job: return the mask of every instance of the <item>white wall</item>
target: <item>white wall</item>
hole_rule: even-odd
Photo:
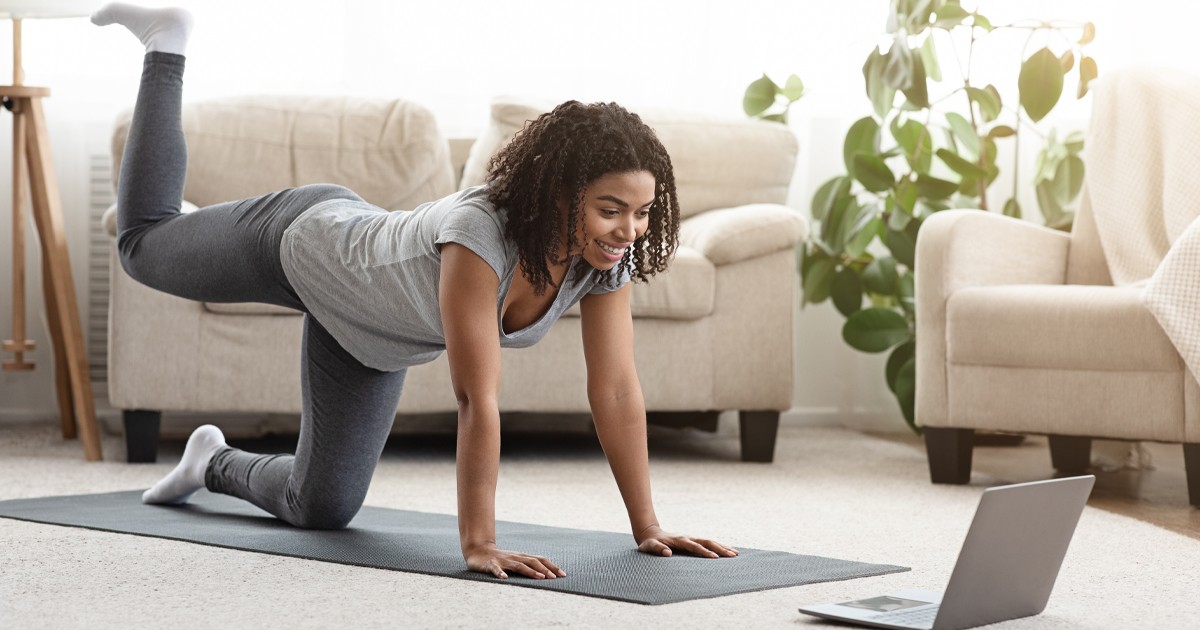
[[[189,52],[186,100],[250,92],[400,96],[421,102],[434,111],[447,136],[474,135],[485,124],[489,99],[507,93],[558,99],[616,100],[630,107],[677,107],[740,118],[743,87],[765,71],[780,80],[793,71],[803,77],[809,92],[792,114],[802,148],[791,203],[802,210],[817,185],[840,170],[841,141],[848,125],[868,112],[859,68],[884,26],[887,0],[850,0],[822,3],[793,0],[654,2],[611,0],[604,2],[443,0],[419,2],[276,0],[181,0],[198,17]],[[86,278],[82,253],[86,247],[87,155],[106,150],[110,121],[134,100],[141,61],[141,45],[118,27],[96,28],[83,19],[26,22],[24,31],[27,83],[54,89],[46,105],[61,190],[80,299]],[[841,317],[828,306],[805,309],[798,318],[796,409],[791,416],[894,429],[902,425],[882,378],[882,357],[862,355],[846,348],[840,338]],[[1149,0],[1132,9],[1112,1],[1065,0],[1051,4],[1028,0],[983,2],[981,10],[997,23],[1028,16],[1094,21],[1098,27],[1094,52],[1102,73],[1131,64],[1188,65],[1195,10],[1161,0]],[[38,252],[29,233],[29,333],[38,344],[39,370],[29,373],[0,372],[0,420],[56,417],[48,338],[42,322]],[[11,334],[10,230],[7,210],[0,217],[0,339]],[[1065,105],[1061,116],[1068,121],[1086,121],[1086,105]],[[10,125],[0,121],[0,147],[10,147]],[[0,148],[0,173],[10,173],[9,150]],[[10,199],[9,178],[0,176],[0,200]],[[0,23],[0,48],[9,45],[8,23]],[[1020,44],[1013,43],[1009,57],[1013,69]],[[8,68],[0,68],[0,83],[9,81]]]

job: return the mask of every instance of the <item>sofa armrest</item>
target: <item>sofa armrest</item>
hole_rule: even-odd
[[[762,256],[793,247],[807,238],[808,222],[801,213],[789,207],[777,204],[751,204],[735,207],[708,211],[682,220],[680,228],[680,244],[690,247],[700,252],[715,265],[724,265]]]
[[[953,420],[948,417],[946,311],[947,300],[955,291],[970,286],[1018,284],[1065,284],[1070,238],[1068,234],[1002,215],[976,210],[949,210],[932,215],[922,224],[916,247],[915,285],[917,333],[916,358],[916,423],[923,426],[944,427],[953,426]]]
[[[116,238],[117,234],[116,220],[117,210],[117,206],[114,202],[105,212],[102,216],[102,225],[106,233],[112,238]],[[182,201],[181,213],[189,213],[198,209],[197,206],[187,201]]]

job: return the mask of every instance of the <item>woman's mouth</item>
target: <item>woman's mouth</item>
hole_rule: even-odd
[[[619,261],[623,256],[627,247],[616,247],[595,239],[594,243],[606,258],[613,262]]]

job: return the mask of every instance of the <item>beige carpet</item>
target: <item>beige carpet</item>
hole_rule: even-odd
[[[910,573],[776,590],[653,607],[541,591],[262,555],[184,543],[0,519],[0,628],[207,627],[421,627],[788,628],[826,627],[796,612],[797,605],[869,596],[904,587],[942,589],[983,487],[997,482],[978,473],[969,487],[930,486],[922,453],[909,446],[838,429],[784,427],[773,465],[738,463],[736,438],[726,425],[718,434],[651,430],[651,468],[657,511],[665,527],[738,545],[911,566]],[[998,628],[1199,628],[1200,543],[1133,519],[1090,508],[1085,512],[1046,613]],[[505,435],[497,502],[497,518],[568,527],[628,531],[623,506],[598,446],[589,434]],[[166,472],[181,450],[179,442],[164,445],[161,465],[86,464],[77,442],[62,442],[52,424],[0,427],[0,499],[144,488]],[[452,513],[456,507],[452,436],[397,436],[385,453],[366,503],[373,505]],[[104,439],[109,458],[123,455],[120,439]]]

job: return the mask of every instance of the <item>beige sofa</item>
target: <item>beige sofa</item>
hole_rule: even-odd
[[[673,158],[682,210],[681,245],[669,272],[633,289],[637,364],[651,421],[715,430],[717,412],[739,410],[743,460],[771,461],[780,411],[791,407],[793,383],[792,318],[797,303],[796,246],[806,236],[807,224],[800,213],[784,206],[798,150],[793,133],[776,124],[658,112],[642,114],[657,131]],[[460,168],[464,187],[483,181],[486,159],[547,105],[499,98],[483,135],[456,161],[429,111],[405,101],[257,96],[185,105],[184,125],[190,152],[185,200],[199,206],[307,183],[332,182],[348,186],[377,206],[402,211],[455,191]],[[295,311],[263,304],[205,304],[177,298],[140,285],[124,273],[116,259],[114,237],[109,328],[109,395],[112,406],[123,411],[129,461],[154,460],[162,412],[204,412],[229,431],[230,413],[288,414],[291,431],[300,412],[299,352],[302,317]],[[588,409],[577,308],[534,347],[503,352],[502,412],[586,413]],[[456,410],[445,356],[410,370],[398,409],[400,425],[406,416]],[[114,183],[129,123],[128,113],[118,121],[113,135]],[[115,207],[105,217],[110,236],[115,232]]]
[[[1157,142],[1157,135],[1195,139],[1200,125],[1162,119],[1129,120],[1142,114],[1124,106],[1114,107],[1113,98],[1154,96],[1167,104],[1179,102],[1176,94],[1154,92],[1173,89],[1177,82],[1125,75],[1138,81],[1137,87],[1100,85],[1088,140],[1088,178],[1083,201],[1070,235],[985,211],[957,210],[938,213],[924,223],[917,244],[916,296],[918,317],[916,419],[923,428],[933,483],[967,483],[970,475],[973,431],[982,430],[1048,435],[1053,467],[1063,473],[1078,473],[1089,467],[1092,438],[1183,443],[1191,505],[1200,506],[1200,386],[1144,301],[1145,280],[1115,286],[1106,254],[1119,251],[1120,241],[1137,235],[1116,229],[1105,242],[1098,227],[1101,205],[1122,216],[1138,210],[1113,199],[1114,180],[1099,170],[1108,163],[1152,206],[1164,203],[1163,187],[1196,180],[1189,163],[1196,151],[1162,152],[1146,151],[1143,160],[1112,136],[1114,127],[1145,123],[1152,132],[1129,134],[1129,141],[1143,146]],[[1187,107],[1179,107],[1179,119],[1193,120],[1200,87],[1193,82]],[[1099,116],[1109,111],[1120,123]]]

